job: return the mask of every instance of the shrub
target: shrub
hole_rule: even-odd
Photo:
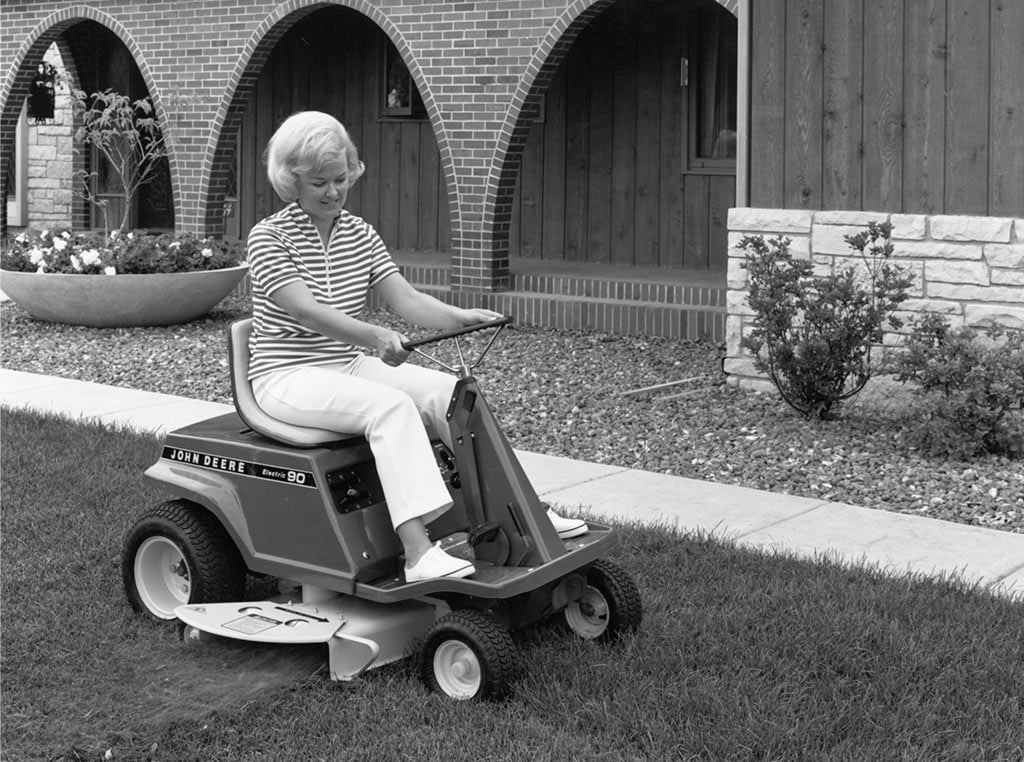
[[[815,275],[812,262],[794,259],[789,250],[790,238],[776,237],[766,242],[762,236],[746,236],[738,244],[746,253],[745,267],[749,274],[748,302],[755,313],[754,328],[741,344],[753,353],[756,367],[772,381],[786,402],[806,418],[833,419],[842,401],[857,394],[872,376],[871,345],[881,342],[885,320],[895,329],[903,325],[893,312],[906,299],[911,280],[905,269],[888,262],[894,248],[890,242],[891,224],[870,222],[866,231],[845,240],[859,254],[860,266],[847,265],[825,275]]]
[[[922,419],[910,426],[909,442],[933,454],[964,458],[982,453],[999,454],[1021,458],[1024,453],[1024,331],[1011,331],[998,327],[990,327],[982,334],[968,326],[952,329],[940,315],[930,314],[915,322],[904,353],[897,359],[897,379],[905,383],[909,381],[918,385],[917,391],[925,398]]]

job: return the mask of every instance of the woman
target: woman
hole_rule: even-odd
[[[445,413],[457,379],[447,373],[404,363],[409,354],[399,332],[360,320],[369,289],[373,287],[395,313],[409,322],[431,329],[448,330],[499,318],[501,314],[485,309],[464,309],[449,305],[414,289],[399,272],[378,234],[367,222],[343,209],[349,190],[365,169],[345,128],[330,115],[314,111],[296,113],[284,121],[269,141],[265,157],[271,185],[288,206],[257,224],[248,236],[248,255],[253,293],[250,377],[257,401],[269,415],[285,422],[365,436],[373,453],[393,525],[405,551],[405,579],[412,581],[442,577],[466,577],[476,572],[472,563],[452,556],[430,541],[425,526],[453,505],[436,463],[427,428],[451,446]],[[562,537],[586,533],[586,524],[549,514]]]

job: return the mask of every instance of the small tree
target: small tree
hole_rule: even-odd
[[[754,328],[741,343],[754,354],[755,366],[772,381],[785,401],[806,418],[831,419],[841,402],[857,394],[872,376],[871,349],[882,339],[885,320],[896,329],[902,324],[893,312],[906,298],[911,279],[905,270],[888,262],[893,250],[890,224],[871,222],[867,231],[844,239],[860,255],[861,267],[843,266],[826,275],[815,275],[812,262],[794,259],[789,251],[790,238],[778,237],[766,241],[762,236],[745,236],[738,245],[747,255],[744,266],[749,272],[748,302],[755,313]]]
[[[81,126],[76,130],[75,139],[81,146],[94,146],[106,160],[124,203],[124,212],[118,226],[118,230],[125,230],[128,225],[133,198],[142,186],[152,181],[159,166],[159,160],[167,156],[165,138],[159,127],[151,102],[147,99],[132,100],[127,96],[109,89],[88,95],[83,91],[75,91],[73,100],[74,110],[81,119]],[[79,195],[100,209],[103,215],[105,233],[109,233],[108,201],[98,197],[95,185],[99,173],[82,171],[75,173],[82,184]]]

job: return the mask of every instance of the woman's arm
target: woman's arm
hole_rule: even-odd
[[[406,321],[427,328],[442,330],[450,330],[503,317],[500,313],[485,309],[465,309],[450,305],[415,289],[401,274],[395,273],[386,278],[374,287],[392,309]]]
[[[356,319],[334,308],[318,302],[305,284],[300,281],[294,281],[279,288],[271,294],[271,299],[298,321],[303,327],[334,339],[372,350],[387,364],[398,365],[405,361],[409,352],[400,346],[405,337],[393,330]]]

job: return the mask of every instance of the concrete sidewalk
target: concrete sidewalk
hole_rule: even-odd
[[[567,512],[670,527],[735,540],[738,545],[770,551],[777,550],[802,556],[878,566],[894,574],[909,572],[931,575],[954,575],[1024,601],[1024,535],[836,503],[520,451],[520,458],[539,495]],[[55,412],[73,419],[89,419],[159,433],[232,410],[231,406],[142,391],[0,369],[0,404],[6,408],[26,408]]]

